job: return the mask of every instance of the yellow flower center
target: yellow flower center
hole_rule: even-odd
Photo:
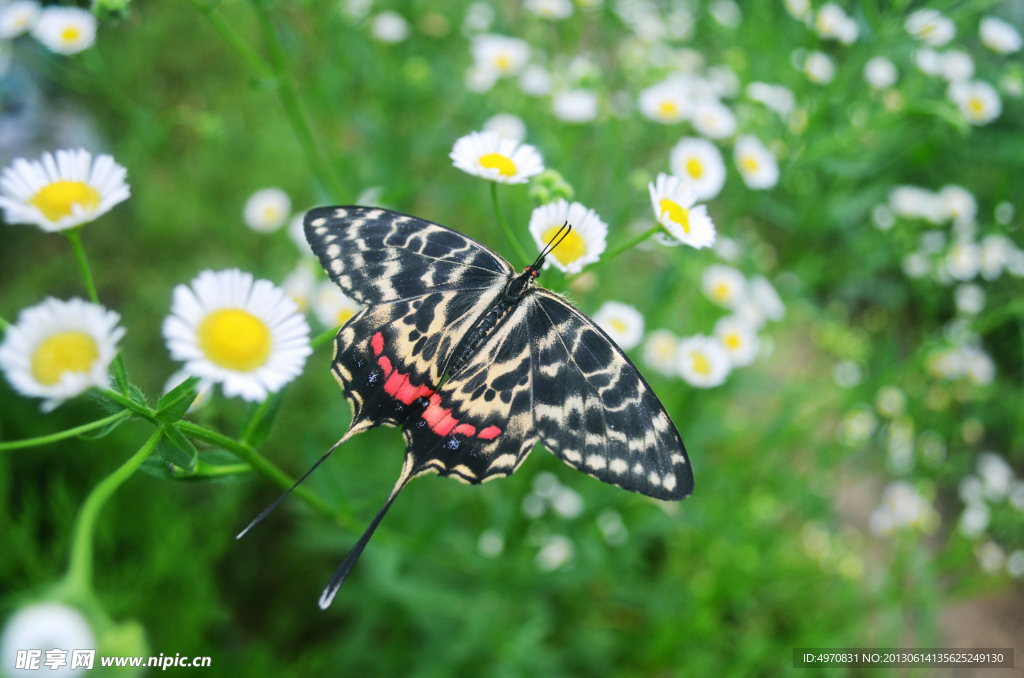
[[[573,230],[568,233],[552,251],[551,255],[555,257],[562,265],[567,265],[579,259],[585,255],[587,251],[585,240],[577,231]],[[542,238],[543,242],[551,242],[562,225],[553,225],[548,230],[543,233]]]
[[[970,112],[976,115],[981,114],[984,110],[984,104],[980,99],[976,97],[972,97],[968,102],[967,106]]]
[[[695,372],[703,376],[708,376],[711,372],[711,366],[710,362],[704,354],[697,352],[691,353],[692,363],[692,367]]]
[[[352,309],[348,308],[342,308],[338,313],[336,317],[336,324],[340,326],[345,324],[349,319],[353,317],[354,313]]]
[[[688,217],[689,210],[680,206],[680,205],[667,198],[663,198],[660,202],[661,215],[663,216],[667,213],[670,219],[681,226],[686,234],[690,234],[690,227]]]
[[[200,348],[209,360],[218,366],[237,371],[251,371],[265,364],[271,352],[272,342],[270,331],[265,323],[248,312],[240,309],[222,309],[210,313],[203,321],[198,330],[198,336]]]
[[[703,167],[700,161],[696,158],[689,158],[686,162],[685,167],[688,174],[695,179],[700,179],[704,173]]]
[[[507,177],[515,175],[518,170],[511,159],[498,153],[489,153],[480,157],[479,161],[482,166],[487,169],[498,169],[499,175]]]
[[[929,23],[920,29],[918,35],[921,37],[927,37],[934,33],[937,29],[937,24],[933,23]]]
[[[76,40],[80,37],[81,33],[80,29],[74,26],[70,26],[63,29],[61,33],[61,39],[65,42],[72,42]]]
[[[48,220],[55,221],[73,214],[73,206],[78,205],[86,211],[94,210],[100,204],[100,195],[96,190],[85,182],[69,181],[62,180],[46,185],[35,194],[28,202],[39,209]]]
[[[271,222],[276,221],[279,217],[279,213],[277,209],[273,206],[269,205],[263,208],[263,214],[264,218],[267,222]]]
[[[619,319],[613,319],[609,321],[609,325],[618,333],[624,333],[628,330],[626,323]]]
[[[716,284],[712,289],[712,295],[718,302],[726,302],[731,296],[731,288],[729,284],[724,282]]]
[[[93,363],[99,356],[98,346],[93,337],[83,331],[69,331],[52,334],[38,346],[31,358],[32,373],[37,382],[45,386],[51,386],[57,384],[65,372],[88,372]]]
[[[740,161],[740,165],[743,170],[748,173],[752,173],[757,171],[759,167],[758,161],[751,155],[744,155]]]
[[[739,348],[742,344],[742,340],[739,334],[734,332],[726,334],[724,341],[726,347],[731,350],[735,350]]]
[[[673,101],[663,101],[658,106],[658,111],[662,118],[673,118],[677,116],[679,108]]]
[[[512,63],[511,59],[505,54],[499,54],[495,59],[495,65],[497,69],[503,73],[507,72],[511,69]]]

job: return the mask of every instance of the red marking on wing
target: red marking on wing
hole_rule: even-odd
[[[480,431],[480,432],[477,436],[478,438],[486,440],[491,440],[500,435],[502,431],[497,427],[492,425]]]
[[[377,362],[383,371],[386,378],[383,388],[387,394],[407,405],[411,405],[417,398],[433,395],[433,390],[425,385],[415,386],[411,383],[407,374],[403,374],[394,368],[389,357],[382,355],[384,347],[384,340],[381,332],[377,332],[371,340],[373,350],[379,357]]]
[[[407,405],[411,405],[417,399],[424,396],[429,396],[433,394],[433,390],[425,386],[413,386],[407,378],[400,386],[394,397]]]
[[[474,435],[476,431],[475,427],[469,424],[460,424],[454,428],[453,433],[463,435],[470,437]]]
[[[373,337],[371,341],[372,347],[375,355],[380,356],[383,350],[384,344],[384,340],[381,332],[377,332]]]
[[[393,369],[389,358],[385,356],[381,356],[378,360],[378,364],[383,370],[386,378],[390,376]]]
[[[402,385],[408,382],[408,376],[401,373],[396,370],[390,376],[384,384],[384,389],[387,394],[395,398]]]

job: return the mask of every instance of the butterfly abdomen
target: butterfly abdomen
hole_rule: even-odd
[[[454,353],[454,357],[448,370],[449,375],[454,375],[472,358],[486,339],[515,306],[521,301],[522,297],[510,299],[506,296],[502,296],[496,305],[491,308],[476,324],[456,349]]]

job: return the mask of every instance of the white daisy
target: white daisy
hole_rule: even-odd
[[[917,39],[931,46],[936,47],[944,45],[950,41],[955,36],[956,30],[953,21],[935,9],[921,9],[910,14],[907,18],[904,25],[906,30]]]
[[[965,118],[974,125],[985,125],[998,118],[1002,110],[1002,102],[996,89],[986,82],[982,81],[954,82],[949,89],[948,96],[960,109]]]
[[[735,28],[741,23],[742,17],[742,11],[739,5],[733,0],[713,0],[708,6],[707,10],[714,20],[725,28]]]
[[[986,17],[981,20],[979,33],[983,44],[990,49],[1000,54],[1007,55],[1019,51],[1024,45],[1020,32],[1012,25],[996,17]]]
[[[746,297],[746,280],[742,273],[733,267],[720,264],[714,264],[706,267],[702,275],[702,289],[704,293],[711,301],[725,308],[733,308]]]
[[[889,196],[889,205],[897,215],[907,218],[920,218],[936,224],[942,223],[948,219],[948,209],[938,194],[921,188],[910,186],[899,186],[892,190]]]
[[[869,60],[865,66],[864,73],[865,80],[874,89],[878,90],[887,89],[893,86],[896,82],[898,78],[898,72],[896,67],[892,61],[884,57],[879,56]]]
[[[34,669],[43,675],[62,676],[70,675],[69,666],[64,666],[55,671],[46,664],[47,655],[46,651],[55,648],[72,650],[79,649],[93,649],[97,647],[96,637],[84,616],[76,609],[60,603],[51,601],[36,604],[23,608],[10,617],[0,637],[0,665],[5,666],[5,675],[31,675],[30,671]],[[15,669],[19,652],[28,649],[38,649],[43,651],[36,666],[20,670]],[[77,669],[75,673],[86,673]],[[70,665],[70,652],[67,660]]]
[[[939,191],[939,197],[950,218],[958,222],[974,222],[977,210],[977,204],[973,195],[965,188],[955,185],[948,185]]]
[[[956,288],[954,295],[956,309],[961,314],[973,316],[979,314],[983,309],[985,304],[986,296],[984,289],[979,285],[971,283],[960,285]]]
[[[305,212],[300,212],[292,217],[288,225],[288,235],[302,254],[310,257],[314,256],[313,252],[305,236],[304,223]]]
[[[778,164],[774,156],[757,137],[750,135],[744,135],[737,138],[734,148],[734,156],[737,167],[746,185],[752,189],[771,189],[777,184],[779,177],[779,169]]]
[[[197,395],[186,412],[191,413],[200,408],[208,402],[212,396],[214,383],[208,380],[200,380],[196,387]],[[183,382],[191,376],[186,370],[178,370],[167,379],[161,392],[165,395]]]
[[[597,117],[599,110],[597,94],[588,89],[573,89],[557,93],[552,100],[552,109],[556,117],[565,122],[576,123],[585,123],[593,120]]]
[[[790,115],[795,109],[796,103],[795,96],[792,91],[781,85],[777,85],[761,82],[750,82],[746,89],[746,94],[749,99],[760,102],[784,119],[788,119]]]
[[[473,38],[472,51],[476,65],[481,68],[490,70],[501,76],[510,76],[518,74],[526,64],[529,58],[530,50],[529,44],[521,39],[493,34],[483,34]]]
[[[951,83],[969,80],[974,74],[975,68],[973,60],[966,52],[958,50],[949,50],[943,55],[942,64],[942,75],[944,79]]]
[[[696,104],[690,119],[691,123],[696,131],[707,138],[718,139],[728,137],[735,133],[737,126],[737,121],[735,116],[729,108],[717,100],[706,100]]]
[[[387,43],[396,43],[404,41],[408,36],[410,31],[408,21],[395,11],[385,11],[374,17],[370,24],[373,37],[379,41]]]
[[[287,296],[293,300],[301,312],[305,312],[310,308],[316,285],[316,276],[308,261],[300,261],[293,271],[286,276],[282,282],[281,287]]]
[[[533,64],[525,68],[519,77],[519,84],[521,89],[527,94],[534,96],[544,96],[550,93],[553,85],[553,80],[549,71],[541,65]]]
[[[702,388],[709,388],[721,385],[731,370],[731,361],[725,350],[716,339],[698,335],[681,340],[677,349],[676,360],[678,374],[690,385]]]
[[[219,272],[203,271],[188,285],[178,285],[174,291],[171,313],[164,321],[163,332],[173,359],[186,361],[184,369],[189,374],[220,383],[227,397],[238,395],[249,401],[261,401],[299,375],[310,352],[309,327],[296,305],[282,290],[266,280],[253,280],[253,275],[234,269]]]
[[[764,316],[773,321],[779,321],[783,319],[786,311],[785,306],[775,289],[768,280],[761,276],[755,276],[749,281],[748,290],[750,298],[757,304]]]
[[[492,89],[501,75],[495,70],[488,67],[484,67],[474,64],[469,67],[464,74],[463,83],[468,90],[477,93],[481,93],[486,92]]]
[[[943,67],[944,56],[940,53],[930,48],[925,47],[915,50],[914,55],[914,60],[919,70],[928,75],[938,75],[942,73]]]
[[[128,172],[108,155],[97,156],[94,161],[89,151],[79,150],[58,150],[55,156],[45,152],[39,161],[18,158],[0,174],[0,206],[4,209],[6,222],[33,224],[48,232],[65,230],[94,220],[131,195],[125,179]]]
[[[1016,249],[1014,243],[1005,236],[997,234],[992,234],[985,237],[981,242],[980,261],[981,274],[988,280],[997,279],[1007,265]]]
[[[980,249],[974,242],[963,241],[955,243],[948,251],[945,263],[947,272],[954,278],[961,281],[969,281],[977,275],[980,267]]]
[[[503,138],[494,132],[474,132],[457,140],[449,156],[453,161],[453,165],[464,172],[497,182],[515,184],[527,182],[529,178],[543,171],[544,166],[540,155],[534,146],[519,143],[511,139]]]
[[[677,83],[670,81],[663,81],[641,91],[638,101],[638,107],[641,113],[648,119],[665,124],[673,124],[685,120],[689,117],[691,106],[685,91]]]
[[[117,343],[126,332],[118,325],[120,314],[78,299],[63,301],[49,297],[41,303],[20,312],[18,322],[7,329],[0,351],[0,364],[13,388],[24,396],[46,398],[41,410],[48,412],[67,400],[93,387],[106,388],[109,384],[108,367],[117,354]]]
[[[355,315],[364,308],[363,307],[343,293],[339,287],[329,280],[320,284],[316,292],[314,307],[317,318],[324,327],[329,328],[337,327],[345,324]]]
[[[609,336],[622,350],[627,351],[636,347],[640,342],[643,336],[644,326],[644,318],[638,310],[631,306],[614,301],[609,301],[604,303],[593,317],[594,322],[606,332]]]
[[[282,190],[278,188],[266,188],[257,191],[250,196],[245,205],[243,217],[246,224],[255,231],[263,233],[269,233],[275,231],[283,225],[288,218],[291,210],[291,201],[288,195]]]
[[[849,17],[843,9],[832,3],[823,4],[814,19],[814,28],[820,37],[827,39],[834,39],[848,45],[856,41],[859,31],[856,21]]]
[[[525,0],[524,4],[524,8],[537,16],[551,20],[559,20],[567,18],[573,14],[573,3],[569,0]]]
[[[785,0],[785,7],[788,13],[794,18],[800,21],[806,21],[810,19],[812,14],[812,9],[810,0]]]
[[[655,182],[650,182],[648,187],[652,205],[656,219],[673,237],[683,243],[699,249],[713,245],[715,238],[715,227],[707,213],[706,205],[695,205],[697,198],[695,191],[678,177],[659,173]]]
[[[835,64],[831,58],[823,52],[819,51],[812,51],[807,54],[803,64],[803,72],[808,79],[813,83],[822,85],[827,84],[834,78],[836,69]]]
[[[543,250],[566,222],[573,227],[546,259],[544,267],[552,265],[564,272],[572,274],[580,273],[585,266],[597,262],[605,250],[608,227],[594,211],[577,202],[568,203],[565,199],[560,199],[555,202],[543,205],[533,210],[528,228],[539,250]]]
[[[670,166],[673,175],[678,177],[692,189],[697,200],[709,200],[717,196],[723,187],[726,176],[726,168],[720,151],[712,142],[699,137],[683,137],[670,151]]]
[[[503,113],[499,113],[486,121],[483,127],[484,131],[496,132],[500,137],[513,140],[517,142],[521,142],[525,139],[527,131],[525,124],[522,119],[515,115]]]
[[[643,356],[644,362],[658,372],[666,376],[676,376],[677,372],[675,359],[680,339],[671,331],[660,329],[650,333],[644,343]]]
[[[41,12],[32,30],[32,35],[52,52],[65,55],[75,54],[92,46],[96,35],[97,21],[92,12],[75,7],[49,6]]]
[[[728,316],[721,319],[716,323],[714,333],[715,337],[729,356],[733,367],[746,366],[753,362],[760,352],[761,343],[755,329],[743,319],[737,316]]]
[[[13,39],[31,30],[37,22],[41,11],[39,3],[32,0],[17,0],[0,8],[0,39]]]

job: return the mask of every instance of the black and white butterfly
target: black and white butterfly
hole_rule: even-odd
[[[633,364],[599,327],[561,296],[533,284],[551,246],[519,275],[507,261],[480,243],[438,224],[384,209],[348,206],[312,209],[304,218],[306,237],[327,274],[351,298],[366,306],[337,333],[332,369],[354,413],[349,430],[338,444],[371,427],[404,425],[406,452],[401,474],[381,510],[337,570],[318,601],[326,609],[399,491],[414,477],[432,472],[474,484],[506,476],[518,469],[538,441],[567,464],[602,481],[658,499],[679,500],[693,492],[693,475],[683,442],[663,406]]]

